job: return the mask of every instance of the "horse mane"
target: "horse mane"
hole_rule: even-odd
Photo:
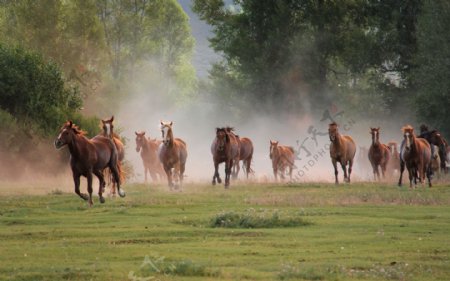
[[[401,129],[404,134],[407,130],[413,130],[414,128],[410,125],[405,125],[405,126],[401,128],[403,129]]]
[[[72,129],[74,133],[78,135],[84,136],[88,133],[85,131],[80,129],[79,126],[78,126],[74,124],[70,121],[68,121],[62,126],[61,130],[68,128]]]
[[[329,127],[336,126],[334,127],[338,127],[338,124],[335,122],[333,122],[329,124]]]

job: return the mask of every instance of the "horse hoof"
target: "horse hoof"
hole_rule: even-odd
[[[215,186],[216,184],[216,182],[214,181],[212,181],[212,185]]]
[[[100,204],[101,202],[102,204],[106,202],[105,201],[104,197],[99,197]]]
[[[222,182],[222,181],[219,177],[217,181],[220,185]]]
[[[122,197],[122,198],[126,196],[126,194],[123,190],[119,190],[118,192],[120,197]]]
[[[89,200],[89,196],[86,194],[81,194],[80,196],[83,200],[88,201]]]

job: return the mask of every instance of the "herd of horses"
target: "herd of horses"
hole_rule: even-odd
[[[102,120],[102,131],[95,137],[88,139],[83,131],[71,121],[64,123],[54,144],[57,149],[67,146],[70,153],[70,165],[75,186],[75,193],[92,205],[92,189],[93,174],[99,179],[98,195],[101,203],[105,202],[103,195],[106,185],[105,177],[109,177],[112,184],[111,193],[115,194],[116,187],[119,195],[124,198],[125,192],[120,188],[123,181],[123,171],[122,164],[125,154],[124,145],[118,135],[114,133],[113,116],[109,119]],[[372,142],[367,154],[372,167],[375,181],[393,174],[396,169],[400,174],[398,185],[401,186],[404,169],[408,171],[410,187],[416,186],[418,180],[422,184],[427,177],[430,188],[433,172],[446,171],[446,164],[448,145],[446,141],[438,131],[431,131],[419,138],[415,135],[413,127],[408,125],[402,128],[403,138],[399,152],[395,142],[384,144],[380,142],[380,128],[370,128]],[[136,152],[140,153],[143,162],[145,182],[148,174],[152,177],[152,181],[167,180],[170,189],[178,189],[182,187],[188,153],[185,141],[174,136],[173,129],[173,122],[166,122],[160,121],[161,140],[148,138],[143,131],[135,132]],[[215,136],[211,145],[211,150],[214,166],[212,184],[222,183],[219,171],[219,164],[225,163],[225,188],[229,187],[231,179],[236,179],[240,171],[240,161],[247,178],[253,173],[251,166],[254,149],[253,143],[250,138],[237,135],[232,127],[216,128]],[[345,183],[350,181],[356,150],[356,144],[352,137],[340,134],[338,124],[332,122],[329,126],[328,131],[330,142],[330,156],[334,169],[335,183],[339,185],[338,172],[338,162],[342,167]],[[296,152],[292,146],[280,145],[278,141],[270,140],[269,156],[271,160],[274,177],[278,182],[278,175],[283,181],[287,175],[292,181],[292,174],[295,167]],[[88,195],[80,192],[80,176],[87,177]]]

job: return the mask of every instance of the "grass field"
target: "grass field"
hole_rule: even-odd
[[[450,186],[446,185],[413,190],[387,185],[360,183],[338,186],[314,183],[297,185],[241,184],[224,191],[223,186],[187,185],[182,192],[169,192],[164,185],[126,185],[127,197],[108,199],[102,206],[96,197],[92,209],[74,194],[55,190],[46,195],[15,195],[1,192],[6,186],[0,188],[0,280],[262,280],[450,280]]]

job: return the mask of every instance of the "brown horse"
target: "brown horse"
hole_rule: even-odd
[[[432,172],[438,176],[438,178],[440,177],[441,167],[441,165],[440,150],[438,146],[432,144],[431,146],[434,146],[434,149],[432,150],[432,154],[430,166]]]
[[[175,183],[178,179],[180,189],[182,185],[187,157],[187,150],[186,143],[182,140],[178,138],[174,138],[172,128],[173,122],[165,122],[161,121],[161,131],[163,140],[159,148],[159,158],[162,164],[168,180],[169,187],[172,189],[173,187],[177,188],[179,186],[173,183],[173,176],[175,179]]]
[[[136,141],[136,152],[140,153],[144,166],[144,170],[145,182],[147,182],[147,172],[149,173],[155,183],[158,179],[158,175],[160,180],[166,177],[165,175],[163,167],[158,157],[158,149],[161,143],[162,142],[155,139],[146,138],[145,132],[135,132],[136,136],[135,143]]]
[[[388,145],[390,152],[390,157],[387,166],[387,171],[388,177],[392,177],[393,176],[395,171],[399,172],[400,170],[400,156],[397,147],[397,142],[393,141],[392,141],[388,143]]]
[[[447,173],[447,167],[446,163],[447,158],[446,153],[448,147],[449,147],[447,142],[446,140],[439,131],[435,130],[432,130],[430,134],[429,138],[426,138],[430,145],[435,145],[438,149],[438,154],[441,161],[440,162],[440,167],[441,171]]]
[[[239,143],[240,151],[239,156],[239,160],[234,162],[233,173],[233,177],[236,178],[238,177],[240,170],[240,163],[238,162],[242,161],[243,163],[243,167],[246,174],[246,178],[248,179],[249,173],[252,173],[251,164],[254,150],[252,140],[246,137],[239,138],[241,137],[237,136],[237,139]]]
[[[272,166],[274,175],[277,182],[278,180],[278,172],[280,175],[281,179],[283,179],[286,172],[286,168],[289,168],[289,176],[292,181],[292,172],[295,167],[295,152],[293,147],[289,146],[285,146],[279,145],[278,141],[274,141],[270,140],[270,152],[269,156],[272,161]]]
[[[75,193],[85,200],[88,200],[90,206],[92,206],[92,185],[93,173],[97,176],[100,182],[98,194],[100,202],[104,204],[105,200],[102,195],[103,189],[105,185],[105,181],[103,175],[103,170],[109,168],[111,171],[118,188],[119,195],[124,198],[125,194],[120,188],[120,173],[117,167],[117,154],[113,142],[108,138],[101,136],[97,136],[89,140],[85,137],[85,133],[75,126],[72,121],[68,121],[63,125],[55,142],[55,146],[58,150],[67,144],[71,156],[70,165],[72,170],[75,187]],[[87,179],[89,196],[80,192],[80,177],[84,175]]]
[[[379,139],[380,129],[379,127],[377,128],[370,128],[370,133],[372,136],[372,143],[369,149],[368,156],[370,162],[372,166],[375,181],[376,179],[380,180],[379,166],[381,169],[383,179],[385,176],[387,165],[389,161],[390,157],[390,151],[387,145],[380,143]]]
[[[218,169],[219,164],[225,162],[225,188],[228,188],[230,184],[230,178],[233,166],[236,161],[239,161],[239,157],[240,149],[238,139],[236,135],[232,132],[232,128],[227,127],[225,128],[216,128],[216,136],[212,143],[211,148],[211,152],[213,156],[214,167],[215,169],[213,177],[212,184],[215,185],[216,183],[216,178],[219,184],[222,182],[219,174]]]
[[[109,119],[103,119],[101,120],[102,124],[102,128],[103,130],[101,135],[102,135],[111,139],[112,139],[115,145],[117,151],[118,159],[118,168],[120,172],[121,177],[120,179],[122,183],[124,179],[122,169],[122,161],[124,160],[125,152],[124,145],[119,136],[115,133],[114,132],[114,127],[113,123],[114,119],[114,115]],[[111,173],[107,169],[107,173],[111,174],[110,175],[110,182],[112,183],[111,190],[111,195],[112,193],[115,197],[115,183],[112,179]]]
[[[431,158],[431,151],[430,144],[425,139],[421,138],[416,138],[413,127],[408,125],[402,128],[404,139],[401,146],[401,151],[400,156],[401,160],[400,167],[400,176],[398,184],[400,187],[402,184],[402,176],[405,166],[408,170],[410,183],[410,187],[413,187],[413,180],[414,182],[414,187],[417,183],[417,176],[420,182],[425,182],[425,175],[428,179],[429,187],[432,187],[431,180],[431,172],[430,168]]]
[[[350,182],[350,178],[353,164],[354,157],[356,152],[356,146],[354,140],[349,136],[341,135],[338,130],[338,125],[334,122],[329,125],[329,137],[331,142],[330,149],[330,155],[334,169],[335,173],[335,183],[339,184],[338,177],[337,161],[341,164],[344,174],[344,181]],[[347,164],[348,166],[348,176],[347,173]]]

